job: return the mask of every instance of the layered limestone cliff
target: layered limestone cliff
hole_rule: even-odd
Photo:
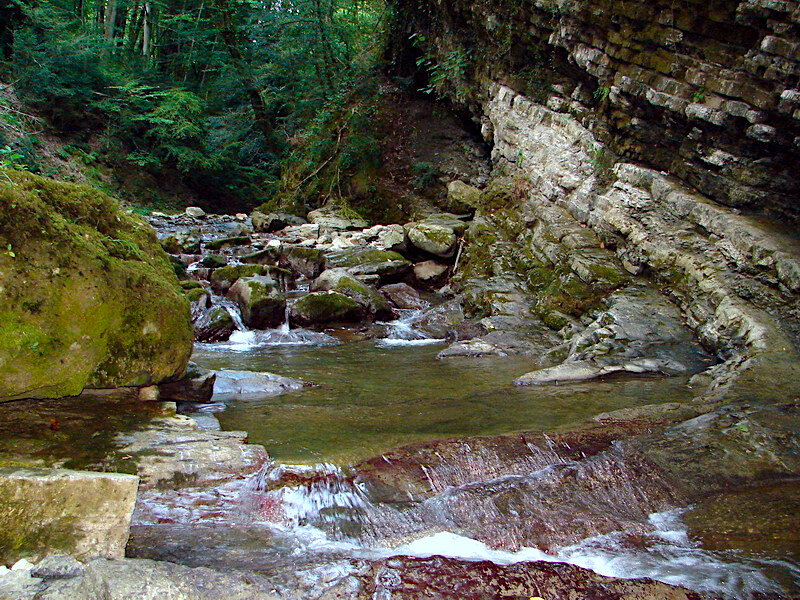
[[[698,372],[704,359],[700,351],[687,358],[664,349],[686,346],[675,317],[661,302],[666,299],[681,311],[677,316],[721,362],[694,380],[709,397],[773,400],[793,398],[800,392],[798,349],[800,329],[800,247],[796,217],[800,212],[797,150],[800,144],[800,88],[799,2],[771,0],[695,2],[542,0],[526,3],[490,0],[482,2],[400,2],[395,64],[402,71],[427,56],[428,72],[440,92],[477,124],[492,153],[495,176],[482,195],[458,276],[468,307],[490,329],[533,332],[542,321],[563,341],[540,358],[540,366],[561,369],[535,373],[518,383],[535,383],[618,371]]]

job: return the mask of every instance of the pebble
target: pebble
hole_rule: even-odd
[[[11,568],[12,571],[29,571],[33,569],[35,565],[26,559],[23,558],[16,562]]]

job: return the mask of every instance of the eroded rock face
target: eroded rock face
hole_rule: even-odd
[[[181,375],[191,354],[192,336],[188,301],[181,295],[175,274],[153,231],[136,216],[123,213],[115,201],[91,187],[58,182],[17,171],[9,171],[0,178],[0,194],[5,199],[0,208],[0,236],[4,250],[0,255],[0,283],[4,300],[0,313],[3,333],[0,337],[0,398],[55,397],[79,394],[84,387],[138,386],[165,381]]]
[[[786,34],[794,29],[794,4],[731,0],[711,5],[693,0],[674,11],[661,2],[563,2],[556,8],[533,2],[509,19],[509,7],[493,0],[477,6],[462,1],[436,8],[422,20],[413,3],[399,3],[401,21],[430,40],[425,50],[442,57],[463,51],[480,56],[468,78],[442,91],[472,115],[492,149],[494,176],[484,190],[459,271],[468,316],[506,316],[512,295],[554,330],[581,328],[603,308],[602,301],[644,274],[654,289],[665,291],[702,343],[726,361],[703,380],[711,397],[771,401],[798,394],[795,374],[799,362],[798,278],[800,254],[795,235],[768,218],[739,213],[731,207],[785,215],[792,224],[797,222],[796,140],[800,137],[797,84],[800,62]],[[398,66],[410,65],[407,40],[398,40]],[[512,41],[516,52],[500,52],[499,39]],[[522,56],[541,56],[534,65]]]
[[[10,564],[23,557],[42,557],[52,553],[68,553],[81,558],[101,556],[111,558],[124,556],[139,478],[131,475],[57,469],[11,468],[0,468],[0,502],[3,508],[0,514],[0,562]]]
[[[95,560],[88,563],[82,573],[68,579],[44,579],[31,582],[17,598],[27,600],[34,597],[41,600],[92,600],[101,597],[117,600],[242,600],[277,600],[281,598],[302,598],[310,600],[325,600],[333,598],[403,600],[459,600],[485,598],[526,598],[541,593],[554,600],[572,600],[578,592],[581,597],[614,600],[703,600],[712,598],[650,580],[625,580],[603,577],[585,569],[560,563],[528,562],[504,566],[485,561],[473,562],[440,557],[420,558],[398,556],[380,560],[334,560],[324,564],[308,564],[298,573],[273,567],[269,577],[251,572],[186,566],[147,559]]]

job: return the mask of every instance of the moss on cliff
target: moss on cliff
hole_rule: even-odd
[[[6,302],[0,311],[0,397],[57,397],[79,393],[85,386],[104,387],[139,385],[170,379],[182,373],[191,352],[192,332],[187,302],[181,295],[175,275],[152,230],[136,216],[123,213],[114,199],[88,186],[63,183],[18,171],[0,171],[0,289]]]

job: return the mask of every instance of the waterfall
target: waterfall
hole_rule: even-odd
[[[243,332],[250,331],[243,322],[240,309],[237,304],[221,296],[214,295],[212,298],[212,304],[225,308],[231,317],[237,330]]]

